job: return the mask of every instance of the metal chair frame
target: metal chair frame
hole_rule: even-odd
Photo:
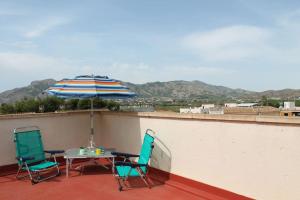
[[[140,164],[133,161],[128,158],[134,158],[140,157],[140,155],[130,154],[117,152],[112,152],[113,155],[114,153],[118,157],[124,158],[124,160],[122,161],[115,161],[113,164],[113,174],[117,181],[119,186],[119,191],[122,191],[124,186],[128,188],[130,186],[126,185],[126,182],[130,176],[132,169],[135,169],[140,177],[148,188],[151,189],[151,185],[149,180],[148,173],[149,162],[150,162],[154,146],[154,144],[153,146],[154,140],[151,146],[151,151],[149,159],[147,164]],[[126,176],[120,176],[117,171],[117,166],[130,166],[131,168]],[[147,129],[145,134],[149,135],[155,139],[156,138],[156,134],[153,130],[149,129]],[[145,174],[141,168],[142,167],[146,167],[146,172]]]
[[[34,159],[34,157],[17,157],[16,159],[19,161],[18,164],[19,165],[18,170],[16,176],[17,179],[21,179],[24,178],[29,177],[33,185],[34,184],[35,184],[49,179],[60,175],[61,173],[59,169],[59,165],[56,158],[55,154],[57,153],[61,153],[65,152],[61,150],[51,151],[45,151],[44,149],[44,153],[50,153],[50,157],[48,159],[42,160],[36,163],[27,164],[27,160],[29,161]],[[35,126],[30,126],[26,127],[23,127],[15,128],[13,132],[14,136],[16,135],[14,134],[26,134],[26,131],[40,131],[39,127]],[[53,166],[38,170],[30,170],[30,166],[35,166],[33,165],[39,164],[46,161],[50,161],[51,157],[56,164]],[[41,178],[42,174],[55,169],[58,171],[56,173],[50,176],[44,177],[46,178]],[[23,175],[19,174],[25,171],[29,174]],[[16,139],[14,139],[14,142],[16,142]]]

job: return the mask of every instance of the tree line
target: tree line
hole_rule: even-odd
[[[263,106],[268,106],[277,107],[275,108],[283,107],[284,102],[287,101],[292,101],[290,100],[286,100],[272,99],[265,96],[264,96],[260,99],[262,100],[258,103]],[[295,106],[299,107],[300,105],[300,100],[298,99],[296,100],[291,100],[295,102]]]
[[[0,113],[3,114],[26,113],[27,112],[41,113],[46,112],[64,111],[71,110],[82,110],[91,108],[91,99],[70,99],[66,100],[54,96],[50,96],[42,99],[31,99],[25,98],[21,100],[14,103],[4,103],[0,105]],[[120,104],[116,102],[109,100],[103,100],[96,97],[93,101],[93,106],[95,109],[106,108],[113,111],[118,111],[120,108]]]

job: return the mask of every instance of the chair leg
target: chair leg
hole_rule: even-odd
[[[145,177],[151,188],[154,184],[154,183],[152,179],[146,174]],[[151,185],[152,185],[152,186],[151,187]]]
[[[128,177],[129,177],[132,170],[132,169],[131,167],[127,175],[124,180],[127,181]]]
[[[58,177],[61,173],[58,165],[59,164],[56,164],[57,174]],[[56,156],[55,155],[51,156],[53,157],[55,163],[57,163]]]
[[[118,190],[121,192],[123,189],[123,187],[121,183],[121,179],[119,178],[117,178],[118,184],[119,185]]]
[[[19,179],[19,173],[21,172],[22,166],[19,166],[16,176],[17,179]]]
[[[137,172],[138,172],[140,177],[148,187],[150,190],[151,188],[151,186],[146,179],[146,176],[140,168],[136,168]]]
[[[33,185],[34,184],[50,179],[56,177],[60,175],[60,171],[58,170],[57,169],[57,173],[53,175],[45,177],[46,178],[42,178],[40,174],[40,171],[38,171],[34,172],[34,175],[36,176],[32,176],[32,177],[31,181]],[[51,169],[53,170],[56,168]]]
[[[33,181],[33,177],[28,166],[26,162],[25,163],[26,169],[29,175],[31,181],[32,179]]]
[[[19,168],[16,175],[16,179],[18,179],[19,180],[30,176],[29,173],[24,175],[20,175],[20,174],[22,170],[22,166],[19,166]]]

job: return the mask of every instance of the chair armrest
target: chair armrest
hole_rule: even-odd
[[[36,158],[32,156],[26,156],[24,157],[16,157],[16,159],[22,161],[22,162],[26,162],[28,160],[33,160]]]
[[[145,167],[149,165],[145,164],[141,164],[137,163],[125,162],[117,161],[116,163],[115,161],[115,166],[129,166],[133,168],[140,167]]]
[[[66,151],[62,150],[44,150],[45,153],[48,153],[52,155],[57,154],[63,153]]]
[[[127,158],[132,157],[139,157],[139,155],[126,153],[118,152],[111,152],[112,155],[119,157],[123,157]]]

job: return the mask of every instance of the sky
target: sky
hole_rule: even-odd
[[[113,78],[134,83],[142,83],[158,81],[185,80],[189,81],[198,80],[211,84],[257,91],[262,91],[272,89],[299,88],[300,62],[300,1],[282,0],[263,1],[255,0],[212,0],[208,1],[200,0],[112,0],[78,1],[74,0],[30,1],[1,0],[0,5],[0,92],[10,89],[29,85],[31,81],[52,78],[59,80],[63,78],[72,78],[78,75],[106,75]]]

